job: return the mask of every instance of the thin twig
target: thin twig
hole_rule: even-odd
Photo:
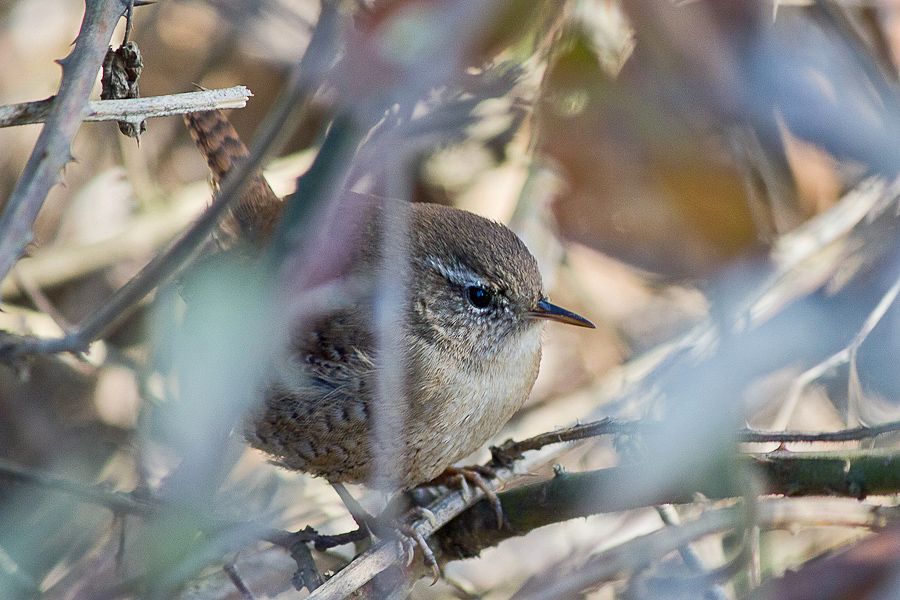
[[[168,116],[215,109],[230,109],[243,108],[253,94],[246,86],[235,86],[233,87],[157,96],[128,99],[90,101],[83,120],[95,122],[102,121],[117,121],[138,122],[150,118]],[[18,126],[44,122],[49,115],[56,96],[44,100],[0,106],[0,127]]]
[[[576,425],[555,431],[537,435],[518,442],[508,440],[499,446],[490,447],[494,463],[507,465],[518,458],[525,452],[539,449],[547,445],[582,440],[603,435],[612,435],[635,434],[648,429],[648,424],[636,421],[620,421],[610,418],[605,418],[600,420]]]
[[[679,554],[686,567],[694,573],[701,573],[705,576],[709,576],[709,572],[707,572],[702,558],[693,545],[686,545],[678,549]],[[680,525],[682,521],[674,505],[668,504],[656,506],[656,510],[664,524],[668,526]],[[704,600],[725,600],[727,596],[719,581],[708,588],[704,593]]]
[[[592,557],[583,567],[563,577],[535,577],[513,596],[518,600],[534,600],[577,596],[584,590],[596,586],[625,572],[650,564],[656,557],[663,556],[680,548],[701,537],[732,528],[740,522],[743,511],[734,507],[707,512],[696,520],[679,526],[669,526],[649,534],[635,538]]]
[[[138,498],[135,494],[106,490],[99,487],[79,483],[16,464],[0,458],[0,478],[63,492],[82,501],[103,506],[119,514],[131,514],[143,516],[150,516],[158,513],[159,508],[156,503]]]
[[[853,364],[858,350],[894,303],[900,291],[900,280],[887,291],[872,311],[848,345],[816,365],[805,371],[795,379],[790,388],[787,398],[773,422],[773,429],[783,429],[793,414],[804,390],[814,381],[829,372],[844,364]],[[850,391],[850,405],[848,411],[851,416],[856,416],[856,404]]]
[[[521,441],[508,440],[502,444],[491,448],[494,463],[507,465],[521,456],[523,452],[537,450],[548,445],[582,440],[605,435],[647,435],[661,432],[663,424],[654,422],[636,421],[621,421],[610,418],[605,418],[600,420],[581,424],[551,432],[544,433]],[[764,431],[744,428],[736,432],[736,441],[744,443],[829,443],[858,441],[900,430],[900,420],[871,426],[865,426],[830,432],[776,431]]]
[[[748,429],[742,429],[737,432],[738,441],[748,443],[764,443],[768,442],[787,443],[831,443],[857,441],[875,437],[887,433],[900,431],[900,421],[893,421],[877,425],[859,427],[829,432],[772,431],[764,431]]]
[[[254,596],[243,581],[237,572],[233,563],[229,562],[222,566],[224,571],[225,572],[238,591],[243,600],[254,600]]]
[[[35,284],[27,273],[17,268],[12,271],[12,277],[19,289],[23,291],[25,295],[34,305],[37,309],[50,317],[63,333],[71,328],[71,324],[59,311],[53,304],[40,287]]]

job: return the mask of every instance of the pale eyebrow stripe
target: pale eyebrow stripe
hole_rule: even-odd
[[[479,277],[468,269],[461,268],[457,266],[449,266],[433,255],[426,257],[426,264],[434,269],[439,273],[449,280],[460,285],[470,285],[475,284],[484,287],[490,287]]]

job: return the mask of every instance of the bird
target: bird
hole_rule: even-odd
[[[537,377],[541,355],[541,323],[550,320],[592,328],[587,319],[551,303],[544,292],[537,261],[518,237],[505,226],[469,212],[437,204],[401,204],[387,210],[380,202],[352,257],[349,277],[363,281],[360,292],[345,306],[300,326],[289,350],[288,376],[269,387],[264,406],[246,433],[251,445],[275,457],[278,464],[325,478],[332,483],[364,483],[371,487],[409,489],[439,477],[448,467],[477,450],[504,425],[525,402]],[[386,355],[379,351],[374,325],[374,307],[379,290],[376,274],[384,258],[377,242],[387,211],[409,222],[400,253],[409,277],[396,316],[400,354]],[[402,380],[399,397],[378,397],[378,379],[389,368],[397,369]],[[374,418],[390,418],[389,433],[376,436]],[[393,457],[389,464],[379,464],[379,457]]]
[[[350,244],[346,279],[357,282],[350,296],[294,326],[283,354],[283,363],[267,383],[258,407],[249,415],[243,432],[250,445],[268,454],[277,465],[321,477],[335,485],[362,483],[377,489],[407,490],[436,479],[495,435],[526,401],[537,377],[541,356],[542,323],[548,321],[593,328],[589,319],[549,302],[536,259],[519,237],[504,225],[463,210],[438,204],[412,203],[355,195],[366,221]],[[214,111],[187,115],[186,124],[218,181],[247,151],[222,113]],[[385,239],[398,221],[404,234],[393,243],[402,279],[392,327],[400,351],[389,354],[380,347],[375,315],[386,259]],[[240,202],[228,223],[230,236],[243,229],[258,237],[271,229],[279,203],[260,175],[251,180],[249,200]],[[379,382],[389,371],[400,379],[393,396],[380,393]],[[377,432],[377,418],[390,419],[387,427]]]

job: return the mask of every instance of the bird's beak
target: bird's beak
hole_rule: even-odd
[[[551,320],[582,327],[595,328],[595,326],[592,322],[577,314],[551,303],[546,299],[541,299],[534,308],[526,312],[527,318],[538,318]]]

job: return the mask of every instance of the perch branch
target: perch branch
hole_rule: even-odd
[[[795,531],[797,527],[842,527],[879,529],[900,521],[900,507],[873,505],[846,498],[790,498],[771,497],[759,499],[757,505],[758,525],[765,530],[787,528]],[[281,564],[283,553],[279,547],[266,547],[256,551],[244,550],[238,558],[240,562],[247,561],[243,571],[249,575],[254,569],[259,572],[261,563],[273,570],[272,563]],[[207,600],[233,598],[234,591],[229,579],[221,572],[213,572],[198,582],[206,588],[219,590],[206,596]],[[564,567],[554,567],[547,572],[553,572],[555,580]],[[185,600],[196,598],[191,593],[184,593],[176,597]],[[664,529],[656,531],[661,535]]]
[[[159,96],[129,99],[89,101],[87,111],[83,117],[83,121],[119,121],[138,122],[150,118],[168,116],[215,109],[226,109],[243,108],[252,94],[250,90],[242,85],[233,87]],[[11,105],[0,106],[0,127],[5,127],[40,123],[47,120],[56,97],[55,96],[43,100]]]
[[[561,473],[549,480],[512,489],[499,494],[506,516],[504,527],[498,530],[492,505],[478,492],[478,501],[465,511],[466,503],[458,492],[449,494],[427,508],[436,514],[434,521],[420,520],[413,525],[423,536],[437,541],[432,546],[441,562],[475,556],[482,550],[510,537],[521,536],[538,527],[604,512],[615,512],[662,504],[682,504],[695,502],[697,492],[711,498],[731,498],[740,494],[729,478],[703,473],[694,473],[679,480],[676,488],[655,490],[643,495],[636,494],[629,483],[641,480],[651,467],[637,464],[583,473]],[[874,451],[792,453],[786,452],[744,456],[738,464],[760,471],[766,484],[763,493],[790,496],[841,496],[861,499],[869,494],[888,494],[900,489],[900,454]],[[310,598],[343,598],[366,585],[371,579],[400,560],[395,544],[380,544],[359,557],[312,594]],[[508,481],[514,476],[508,471],[498,473],[502,481]],[[413,579],[419,574],[411,571],[406,577]]]
[[[570,519],[663,504],[687,504],[695,501],[697,492],[708,498],[721,499],[735,497],[737,492],[727,478],[713,476],[708,472],[682,477],[676,488],[661,488],[644,495],[635,494],[629,482],[639,481],[642,474],[652,469],[652,465],[636,464],[578,473],[560,473],[548,480],[519,487],[499,494],[506,517],[505,527],[497,530],[491,504],[482,500],[441,530],[437,538],[445,559],[469,558],[507,538],[524,535],[536,528]],[[868,495],[894,494],[900,487],[900,452],[879,450],[795,453],[780,451],[767,454],[741,455],[738,465],[753,469],[763,481],[762,494],[792,496],[835,496],[861,499]]]

